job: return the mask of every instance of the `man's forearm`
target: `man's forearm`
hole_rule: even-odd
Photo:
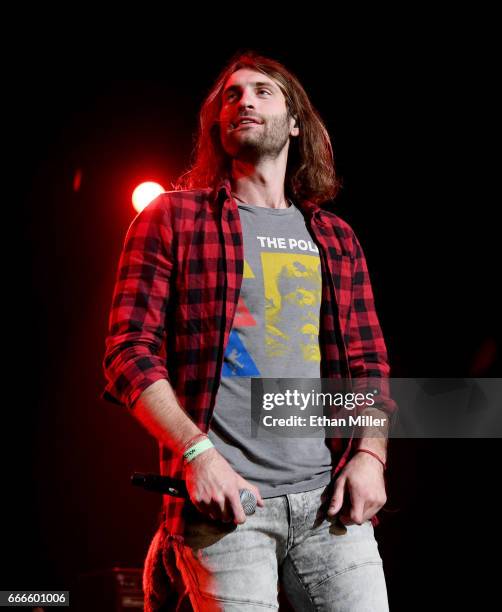
[[[378,425],[369,425],[358,428],[358,438],[355,439],[355,448],[365,448],[378,454],[385,463],[386,463],[389,426],[389,415],[383,411],[376,408],[365,408],[360,415],[371,417],[374,423],[378,418],[380,422]]]
[[[187,441],[198,434],[204,433],[195,424],[180,405],[170,383],[166,380],[158,380],[147,388],[139,397],[131,412],[142,424],[159,442],[177,452],[181,452]]]

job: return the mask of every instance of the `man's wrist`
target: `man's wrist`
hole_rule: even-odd
[[[182,444],[181,451],[183,453],[192,445],[206,438],[207,438],[207,434],[203,433],[204,432],[200,432],[192,436]]]
[[[359,449],[366,449],[372,452],[377,454],[382,460],[385,464],[387,461],[387,448],[388,440],[383,438],[369,438],[365,437],[356,440],[354,449],[356,453]]]
[[[185,466],[195,459],[195,458],[214,447],[214,445],[207,435],[203,437],[198,439],[193,443],[189,443],[183,453],[183,459]]]
[[[386,420],[385,425],[381,427],[362,427],[354,441],[355,451],[359,449],[366,449],[376,454],[382,461],[385,465],[387,461],[388,433],[388,424]],[[361,413],[365,416],[370,416],[375,417],[386,416],[383,412],[375,408],[367,408]]]
[[[366,448],[361,447],[356,449],[355,453],[363,453],[372,457],[381,464],[384,472],[387,468],[385,460],[375,452],[370,450]]]

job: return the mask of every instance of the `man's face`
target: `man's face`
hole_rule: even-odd
[[[236,71],[227,80],[223,89],[220,116],[220,132],[222,145],[225,151],[230,157],[251,161],[267,158],[276,158],[289,143],[289,137],[298,135],[299,131],[295,124],[294,118],[289,116],[284,95],[276,82],[263,73],[245,68]]]

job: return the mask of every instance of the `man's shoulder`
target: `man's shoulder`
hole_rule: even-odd
[[[173,222],[178,219],[189,219],[193,214],[193,218],[203,208],[205,204],[211,201],[213,191],[208,188],[204,189],[197,189],[173,190],[163,192],[156,197],[138,214],[138,218],[147,220],[153,222],[163,223],[168,219]]]
[[[337,214],[328,209],[322,209],[321,216],[324,222],[329,223],[335,232],[339,240],[343,242],[349,252],[353,252],[358,241],[354,230],[351,225]]]
[[[347,222],[341,217],[337,214],[330,210],[322,208],[322,217],[331,221],[335,225],[341,229],[348,231],[352,231],[352,229],[348,222]]]
[[[181,189],[162,192],[159,197],[161,205],[179,207],[188,207],[192,205],[199,205],[211,199],[213,192],[212,188],[200,188],[196,189]]]

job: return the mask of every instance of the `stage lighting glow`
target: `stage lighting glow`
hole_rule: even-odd
[[[139,213],[154,199],[166,190],[159,184],[154,182],[144,182],[136,187],[132,195],[132,203],[135,210]]]

